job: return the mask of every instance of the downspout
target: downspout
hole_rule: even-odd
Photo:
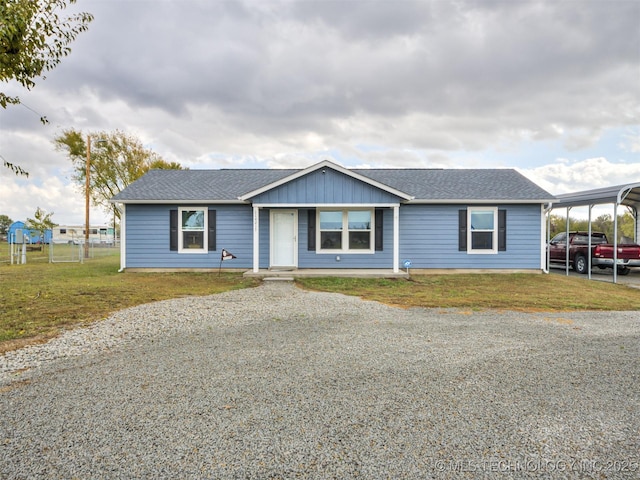
[[[124,204],[120,204],[116,203],[115,206],[120,212],[120,226],[121,230],[120,241],[120,268],[117,273],[122,273],[126,267],[126,208]],[[116,237],[115,224],[114,226],[114,242]]]
[[[543,231],[541,236],[543,241],[541,247],[541,256],[543,260],[542,268],[543,273],[548,274],[550,270],[549,268],[550,258],[550,254],[548,246],[550,239],[550,232],[551,228],[550,223],[550,215],[553,208],[553,204],[549,203],[546,207],[542,203],[541,208],[544,214],[542,221],[542,225]],[[546,244],[544,241],[546,237]],[[546,259],[546,262],[543,261]]]

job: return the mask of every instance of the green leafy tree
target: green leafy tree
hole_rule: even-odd
[[[29,90],[35,86],[35,79],[56,67],[71,51],[69,46],[79,34],[87,30],[93,16],[88,13],[79,13],[63,18],[59,13],[77,0],[4,0],[0,5],[0,79],[4,82],[14,80]],[[0,104],[4,109],[9,104],[20,104],[20,98],[0,93]]]
[[[163,170],[171,169],[175,169],[180,170],[185,168],[181,166],[178,162],[168,162],[162,159],[158,158],[158,159],[154,160],[149,163],[146,171],[154,169],[165,169]]]
[[[35,218],[27,218],[25,225],[27,228],[38,231],[42,234],[46,230],[50,229],[58,225],[52,221],[51,218],[55,212],[50,212],[48,213],[39,207],[38,206],[34,215]]]
[[[79,34],[87,30],[93,16],[88,13],[79,13],[64,17],[59,13],[77,0],[2,0],[0,4],[0,81],[7,83],[14,81],[29,90],[35,86],[37,77],[45,78],[45,73],[53,69],[71,52],[70,45]],[[10,96],[0,91],[0,106],[17,105],[21,103],[19,96]],[[22,167],[3,159],[4,166],[21,175],[29,175]],[[46,124],[46,117],[42,116],[41,121]]]
[[[0,215],[0,234],[5,235],[6,235],[10,226],[13,222],[13,220],[9,217],[8,216],[3,214],[4,215]]]
[[[619,240],[621,240],[623,236],[629,239],[634,240],[635,236],[634,227],[635,229],[635,223],[633,215],[629,209],[622,215],[618,215],[618,232]],[[636,239],[636,241],[640,241],[640,239]]]
[[[110,132],[98,132],[90,133],[86,137],[81,131],[70,129],[64,131],[53,140],[57,150],[65,152],[72,163],[74,168],[72,178],[81,188],[85,193],[86,184],[87,138],[91,138],[89,187],[91,200],[96,205],[103,206],[107,212],[113,211],[114,215],[119,218],[120,214],[109,201],[112,197],[151,169],[184,169],[179,163],[166,161],[156,153],[149,149],[144,147],[140,140],[133,136],[120,131]]]

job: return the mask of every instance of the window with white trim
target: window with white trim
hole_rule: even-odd
[[[339,210],[318,210],[318,225],[317,238],[318,252],[334,253],[336,252],[369,253],[373,252],[374,242],[373,209],[341,209]]]
[[[206,252],[208,243],[207,234],[207,209],[204,207],[179,208],[179,230],[178,235],[179,243],[178,248],[180,252],[191,253],[199,253]]]
[[[467,211],[468,219],[467,239],[468,253],[497,253],[498,249],[498,240],[497,227],[498,209],[494,207],[469,207]]]

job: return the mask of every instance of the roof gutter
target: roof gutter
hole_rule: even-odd
[[[508,199],[436,199],[432,200],[426,199],[415,199],[403,203],[407,204],[432,204],[436,205],[443,204],[454,204],[458,205],[469,204],[544,204],[551,205],[555,199],[544,198],[546,199],[528,199],[524,200]]]
[[[147,205],[151,204],[156,205],[179,204],[184,205],[188,204],[190,205],[215,204],[219,205],[226,204],[249,204],[250,202],[243,201],[235,199],[221,200],[210,200],[202,199],[198,200],[192,199],[187,200],[177,199],[149,200],[144,199],[126,200],[116,199],[118,200],[111,199],[109,202],[113,204],[142,204]]]

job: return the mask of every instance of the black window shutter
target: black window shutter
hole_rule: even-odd
[[[465,209],[463,210],[459,210],[459,251],[467,251],[467,210]]]
[[[506,215],[507,211],[501,208],[498,212],[498,251],[506,251]]]
[[[208,210],[208,251],[216,251],[216,210]]]
[[[316,251],[316,213],[315,209],[308,209],[308,251]]]
[[[178,251],[178,210],[170,210],[170,251]]]
[[[375,209],[375,251],[383,251],[383,209]]]

